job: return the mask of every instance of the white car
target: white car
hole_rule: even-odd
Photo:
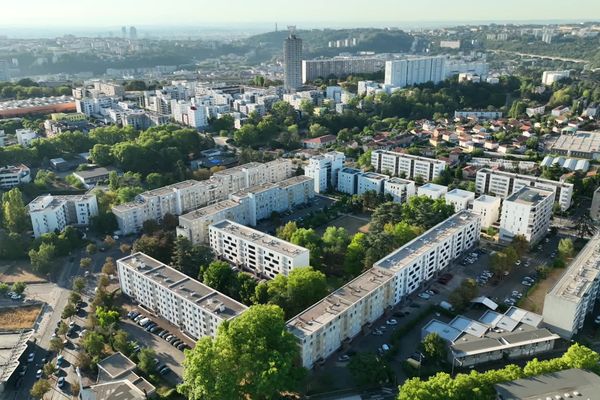
[[[521,260],[517,260],[515,263],[516,266],[520,266],[521,264]]]
[[[371,333],[376,336],[380,336],[383,335],[383,332],[379,330],[375,330]]]
[[[389,325],[397,325],[397,323],[398,323],[396,319],[390,319],[386,321],[386,324]]]
[[[418,296],[419,297],[426,300],[430,298],[431,296],[426,293],[422,292],[424,293],[419,293]]]
[[[29,353],[27,360],[28,363],[30,363],[34,361],[35,357],[35,353],[33,352],[31,353]]]
[[[521,283],[522,285],[530,287],[532,286],[532,283],[530,281],[524,280]]]

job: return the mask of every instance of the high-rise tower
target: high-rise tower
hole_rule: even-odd
[[[294,90],[301,86],[302,82],[302,40],[295,35],[295,26],[288,26],[289,35],[284,42],[284,89],[289,92]]]

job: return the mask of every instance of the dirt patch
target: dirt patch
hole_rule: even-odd
[[[561,277],[566,270],[562,268],[552,269],[547,278],[535,285],[535,287],[528,294],[519,305],[522,308],[540,314],[542,313],[545,296],[547,293]]]
[[[46,279],[31,272],[29,263],[21,262],[23,263],[14,263],[0,267],[0,282],[11,284],[15,282],[36,283],[42,283],[46,282]]]
[[[368,218],[354,216],[352,215],[343,215],[328,223],[323,226],[316,229],[317,233],[323,234],[327,227],[332,226],[345,228],[347,232],[351,235],[353,235],[358,232],[363,232],[369,229],[364,227],[367,227],[369,222]]]
[[[32,328],[40,312],[42,305],[37,305],[18,307],[12,307],[0,309],[0,330],[10,330],[27,329]]]

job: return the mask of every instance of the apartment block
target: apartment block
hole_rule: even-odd
[[[501,204],[501,199],[498,197],[487,195],[481,195],[473,201],[472,211],[477,214],[481,216],[481,224],[482,228],[487,228],[491,226],[498,221],[500,216]]]
[[[568,209],[571,204],[573,192],[573,184],[555,181],[529,175],[519,174],[485,168],[477,171],[476,182],[476,192],[482,194],[492,194],[500,197],[505,198],[523,187],[530,187],[552,191],[554,194],[553,202],[558,203],[563,211]]]
[[[384,183],[389,177],[385,175],[372,172],[364,172],[358,175],[358,189],[357,194],[361,195],[368,191],[373,191],[378,194],[383,193]]]
[[[10,189],[23,183],[27,183],[31,182],[31,173],[29,168],[23,164],[19,164],[17,165],[8,165],[0,168],[0,189]]]
[[[445,200],[447,204],[453,205],[456,212],[463,210],[469,209],[473,203],[475,198],[475,193],[461,189],[455,188],[445,194]]]
[[[88,226],[92,217],[98,215],[98,208],[96,196],[92,194],[55,196],[47,195],[38,197],[28,204],[29,212],[35,238],[39,237],[46,233],[61,231],[68,225]]]
[[[437,83],[443,80],[445,76],[444,63],[445,65],[445,57],[441,56],[433,57],[413,57],[397,60],[386,61],[385,66],[385,84],[397,87],[402,87],[429,82]]]
[[[305,83],[313,81],[317,78],[322,78],[327,79],[332,75],[341,78],[353,74],[375,73],[384,69],[385,65],[385,60],[381,58],[371,57],[335,57],[326,59],[302,60],[302,82]]]
[[[220,258],[243,270],[248,271],[260,278],[272,279],[279,274],[287,276],[292,269],[310,265],[310,253],[307,249],[229,220],[225,220],[212,224],[209,228],[209,244],[216,255]]]
[[[417,190],[417,194],[420,196],[425,196],[430,198],[434,200],[439,199],[444,197],[448,191],[448,189],[446,186],[435,184],[430,182],[420,186]]]
[[[337,185],[339,172],[343,167],[345,160],[344,154],[340,152],[329,152],[322,155],[315,156],[309,159],[308,164],[305,168],[305,175],[314,179],[314,191],[317,193],[325,193],[330,187],[335,188]]]
[[[596,221],[600,220],[600,187],[598,187],[594,192],[591,206],[590,207],[590,217]]]
[[[384,182],[384,194],[388,194],[392,196],[393,201],[399,203],[403,203],[407,202],[410,197],[416,195],[415,183],[413,181],[396,177],[392,177],[394,178],[390,178]]]
[[[340,170],[338,177],[337,190],[340,192],[348,194],[353,195],[358,193],[358,179],[362,172],[361,170],[346,167]]]
[[[233,319],[246,310],[246,306],[223,294],[140,252],[117,260],[117,269],[122,292],[158,316],[176,326],[187,335],[196,339],[206,336],[215,337],[219,324]]]
[[[16,135],[17,143],[23,147],[27,147],[31,146],[33,140],[37,138],[38,138],[37,132],[34,131],[30,129],[18,129],[15,131]]]
[[[536,243],[547,234],[552,214],[553,202],[553,192],[535,188],[523,187],[503,200],[500,228],[500,240],[511,242],[516,235],[523,235],[531,245]]]
[[[544,322],[550,329],[558,333],[561,337],[569,339],[583,328],[585,317],[593,311],[598,296],[600,281],[600,233],[597,233],[586,245],[572,262],[561,278],[545,296],[543,311]]]
[[[413,180],[418,177],[427,182],[433,180],[439,176],[442,171],[446,169],[446,162],[441,160],[437,160],[424,157],[416,156],[400,153],[384,150],[376,150],[372,152],[371,160],[371,164],[377,172]]]

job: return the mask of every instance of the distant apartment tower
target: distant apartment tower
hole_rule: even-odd
[[[8,81],[9,79],[9,62],[6,60],[0,59],[0,82]]]
[[[96,196],[87,194],[81,195],[75,195],[55,196],[47,195],[38,197],[29,203],[28,207],[33,229],[34,235],[37,238],[46,233],[61,231],[68,225],[75,225],[86,226],[90,224],[92,217],[98,215],[98,208]]]
[[[329,187],[333,188],[337,187],[338,177],[339,172],[343,167],[345,160],[345,155],[340,152],[333,151],[320,155],[312,157],[305,169],[305,175],[314,179],[314,189],[315,193],[323,193],[327,191]]]
[[[527,187],[523,187],[503,200],[500,227],[500,238],[502,241],[509,242],[513,240],[515,236],[522,235],[532,245],[536,243],[546,235],[549,227],[552,214],[553,198],[554,196],[552,191],[545,190]]]
[[[402,87],[420,84],[429,82],[438,83],[444,79],[444,67],[445,57],[441,56],[423,57],[408,58],[397,60],[386,61],[385,68],[385,84],[397,87]]]
[[[132,26],[129,29],[129,38],[132,40],[136,40],[137,38],[137,31],[136,27]]]
[[[561,278],[545,296],[543,311],[543,319],[545,324],[554,332],[567,339],[578,333],[583,327],[586,316],[593,311],[599,293],[600,275],[600,233],[597,233],[586,245],[572,262]]]
[[[287,276],[292,269],[310,265],[310,254],[309,250],[272,236],[229,220],[224,220],[213,224],[209,228],[209,241],[211,249],[220,258],[243,270],[248,271],[260,278],[272,279],[279,274]]]
[[[438,177],[442,171],[446,170],[446,163],[445,161],[384,150],[374,150],[371,156],[371,164],[377,172],[401,177],[413,180],[419,176],[423,181],[431,181]]]
[[[121,29],[121,34],[122,38],[126,38],[127,36],[127,28],[126,26],[122,26]]]
[[[284,55],[283,65],[284,69],[284,90],[289,92],[296,89],[302,85],[302,39],[298,38],[295,33],[295,27],[291,27],[289,36],[284,40],[284,47],[283,51]]]
[[[570,71],[568,70],[563,70],[561,71],[543,71],[542,78],[542,84],[550,86],[551,85],[556,82],[569,77],[570,75]]]
[[[573,193],[573,184],[569,183],[560,182],[533,176],[483,168],[477,172],[476,181],[476,192],[482,194],[492,194],[504,198],[510,195],[525,186],[534,187],[539,189],[550,190],[554,193],[553,201],[560,205],[561,210],[565,211],[570,207]]]

